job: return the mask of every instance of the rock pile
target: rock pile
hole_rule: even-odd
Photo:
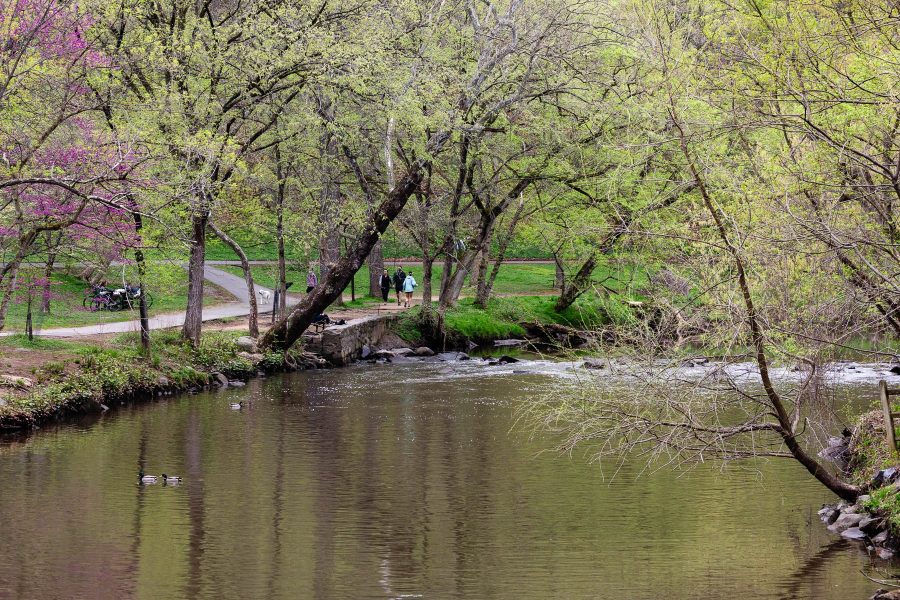
[[[868,512],[865,506],[870,498],[869,494],[858,497],[856,504],[849,505],[843,502],[833,506],[825,505],[818,513],[823,522],[828,526],[829,531],[839,534],[844,538],[865,544],[867,549],[883,559],[891,559],[900,549],[900,538],[892,533],[887,515]],[[872,490],[890,485],[896,493],[900,493],[900,469],[890,468],[878,472],[872,482]]]

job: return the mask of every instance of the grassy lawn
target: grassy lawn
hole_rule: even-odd
[[[249,260],[274,260],[277,256],[277,247],[273,234],[265,231],[233,229],[228,232],[241,246]],[[382,239],[383,252],[385,257],[413,257],[422,254],[419,249],[402,238],[389,232]],[[552,256],[543,248],[528,242],[514,240],[508,251],[510,256],[532,259],[548,259]],[[305,264],[318,255],[317,249],[299,243],[289,238],[285,238],[285,253],[288,260],[299,261]],[[237,256],[217,238],[211,236],[207,241],[206,254],[208,260],[237,260]]]
[[[542,263],[502,264],[494,286],[494,294],[516,294],[520,295],[549,294],[554,292],[553,285],[555,273],[555,265]],[[627,268],[605,267],[596,268],[594,276],[595,283],[604,285],[614,290],[619,291],[644,285],[647,281],[646,271]],[[274,265],[257,265],[250,268],[257,284],[271,288],[275,288],[278,268]],[[368,266],[363,266],[354,277],[357,299],[367,296],[369,271]],[[295,282],[291,289],[295,293],[305,291],[306,272],[288,268],[287,280]],[[435,264],[433,274],[433,289],[436,296],[443,266]],[[405,269],[411,268],[421,288],[422,270],[420,264]],[[239,266],[223,266],[222,269],[239,276],[243,274]],[[473,295],[476,290],[467,282],[462,295]],[[395,266],[388,263],[389,273],[393,273]],[[349,299],[350,291],[349,286],[343,294]]]
[[[92,311],[84,308],[82,304],[88,284],[75,276],[57,271],[52,277],[51,314],[39,313],[40,299],[35,298],[32,308],[35,330],[43,329],[89,325],[137,319],[137,311]],[[187,299],[187,273],[180,265],[164,264],[148,265],[147,290],[154,299],[150,312],[151,316],[156,314],[184,310]],[[17,296],[9,308],[5,331],[23,331],[27,310],[25,297]],[[204,304],[208,305],[234,301],[234,297],[223,290],[206,282],[205,286],[206,296]],[[110,286],[120,286],[122,279],[122,268],[113,268],[107,278]],[[24,269],[20,274],[20,282],[36,274]],[[125,277],[126,281],[135,281],[137,276],[127,271],[134,267],[127,267]]]

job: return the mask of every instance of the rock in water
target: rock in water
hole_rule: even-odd
[[[415,349],[415,355],[422,357],[427,357],[434,356],[436,352],[427,347],[423,346]]]
[[[494,347],[505,347],[520,346],[526,344],[528,340],[516,339],[506,339],[502,340],[494,340]]]
[[[852,527],[845,530],[841,533],[841,536],[847,539],[856,540],[862,540],[866,539],[867,535],[862,530],[857,527]]]
[[[897,375],[900,375],[900,364],[897,364],[890,367],[890,373]]]
[[[373,353],[373,352],[371,348],[368,344],[364,344],[361,349],[361,357],[362,359],[366,359],[370,357]]]
[[[876,554],[880,559],[885,560],[891,560],[894,556],[894,552],[888,548],[878,547],[876,550]],[[900,594],[898,594],[897,598],[900,598]]]
[[[605,361],[601,359],[588,358],[584,360],[583,367],[587,369],[594,370],[600,370],[605,369],[607,365]]]
[[[885,544],[889,537],[889,531],[885,530],[878,533],[878,534],[871,538],[873,543],[877,545]]]
[[[848,529],[857,527],[863,517],[862,515],[851,513],[843,513],[827,528],[833,532],[840,533]]]
[[[513,357],[506,355],[502,355],[497,361],[498,364],[508,364],[517,363],[521,361]]]
[[[867,534],[871,535],[874,534],[880,530],[883,524],[883,519],[879,517],[865,517],[859,522],[858,527]]]

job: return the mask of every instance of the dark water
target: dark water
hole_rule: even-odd
[[[876,588],[857,572],[871,564],[863,552],[826,532],[814,513],[830,495],[790,462],[760,463],[752,470],[699,469],[683,475],[667,472],[638,477],[628,465],[615,479],[603,481],[600,466],[540,451],[552,441],[512,429],[516,404],[550,380],[548,374],[477,376],[475,367],[393,365],[291,375],[252,382],[246,389],[188,397],[121,411],[89,425],[63,427],[0,446],[0,598],[198,598],[221,599],[280,598],[610,598],[865,598]],[[186,479],[181,487],[137,486],[136,474],[141,463],[149,473],[177,473]],[[229,402],[252,399],[251,410],[230,411]]]

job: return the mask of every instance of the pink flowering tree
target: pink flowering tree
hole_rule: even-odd
[[[110,131],[95,124],[102,118],[95,83],[114,68],[110,61],[94,47],[90,35],[93,19],[74,3],[51,0],[0,0],[0,99],[0,248],[5,256],[0,271],[0,330],[3,326],[18,272],[24,260],[38,249],[42,237],[48,251],[74,239],[124,239],[117,233],[130,191],[130,176],[138,163],[132,150]],[[44,286],[48,286],[52,262],[48,260]]]

